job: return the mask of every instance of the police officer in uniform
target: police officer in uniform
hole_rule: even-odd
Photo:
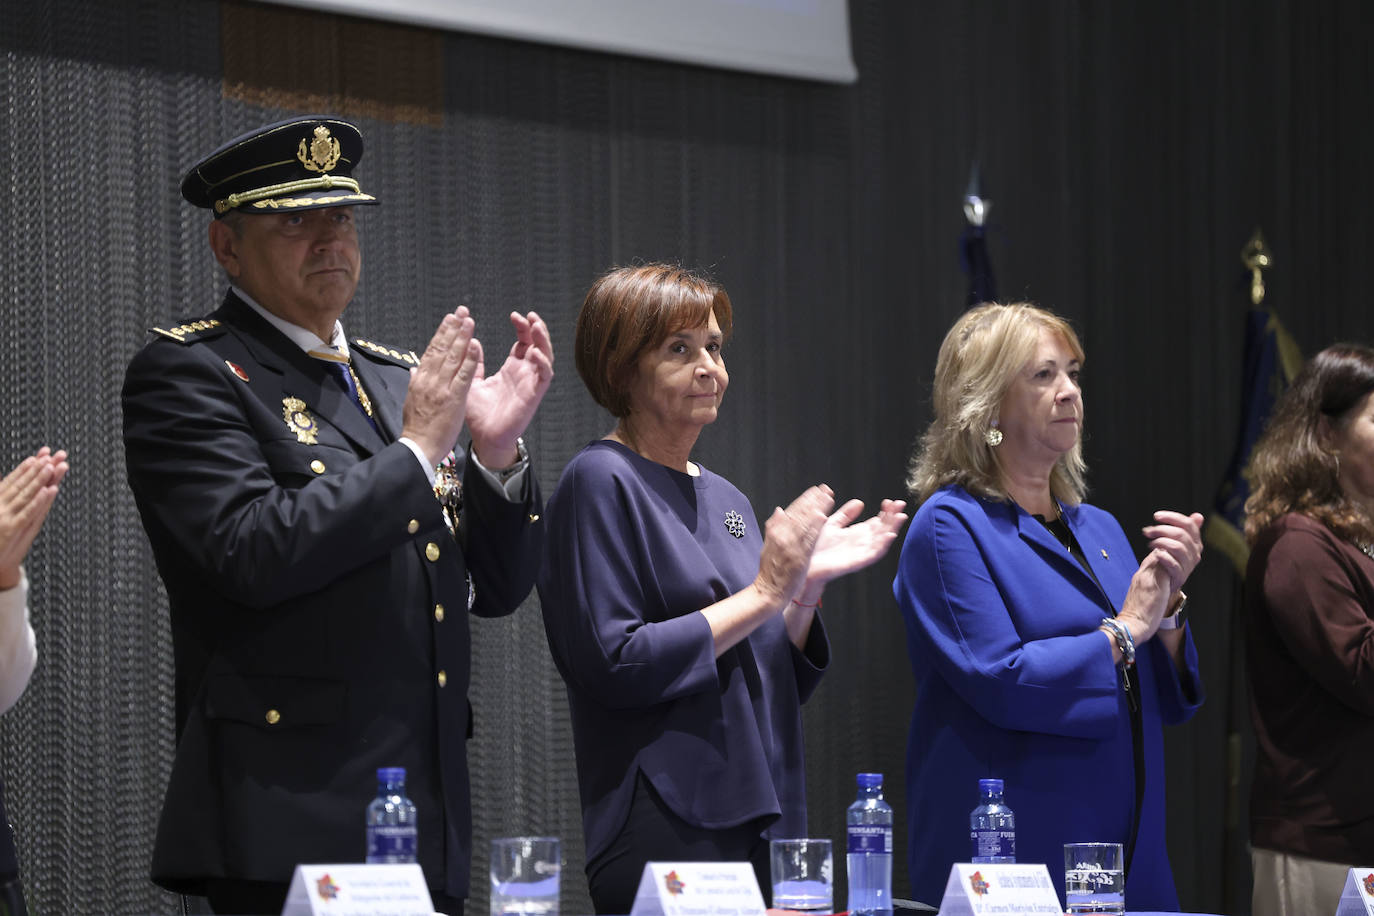
[[[470,816],[465,740],[470,735],[468,614],[498,616],[511,613],[529,592],[542,547],[541,501],[521,436],[552,379],[552,348],[546,326],[534,312],[509,316],[517,338],[500,368],[488,375],[472,317],[463,306],[444,316],[423,354],[346,336],[339,319],[357,287],[360,257],[355,208],[379,203],[352,175],[364,149],[358,128],[337,118],[305,117],[272,124],[228,142],[190,170],[180,188],[187,202],[214,211],[208,241],[231,286],[219,308],[202,319],[161,327],[128,367],[122,398],[128,477],[168,595],[175,657],[176,755],[158,826],[152,880],[173,891],[206,896],[216,913],[279,913],[296,863],[358,862],[364,856],[364,807],[375,794],[377,768],[402,765],[419,815],[419,858],[438,910],[458,913],[469,890]],[[464,423],[472,444],[454,452]]]

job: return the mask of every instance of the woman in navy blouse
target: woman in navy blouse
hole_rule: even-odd
[[[825,485],[811,487],[760,527],[744,494],[689,456],[701,429],[715,420],[729,380],[721,352],[731,330],[732,304],[720,286],[677,266],[651,264],[610,271],[591,287],[578,317],[575,347],[576,367],[594,399],[618,419],[614,430],[573,457],[545,509],[549,528],[538,586],[551,653],[567,685],[577,757],[591,895],[597,913],[628,913],[646,861],[750,861],[767,893],[767,837],[807,835],[800,708],[829,664],[828,642],[818,612],[826,582],[875,562],[887,551],[905,518],[901,501],[884,500],[880,513],[858,524],[862,503],[853,499],[832,514],[833,494]]]
[[[968,812],[978,803],[977,779],[1004,778],[1007,804],[1016,812],[1016,861],[1046,864],[1057,888],[1063,888],[1064,842],[1121,842],[1126,849],[1126,904],[1133,910],[1178,910],[1165,844],[1162,727],[1189,718],[1203,698],[1195,648],[1184,622],[1184,582],[1200,560],[1202,516],[1160,510],[1143,530],[1151,551],[1139,564],[1120,525],[1109,513],[1085,503],[1085,468],[1081,452],[1084,406],[1079,375],[1084,353],[1072,328],[1060,317],[1026,304],[985,304],[964,314],[946,336],[938,355],[933,393],[935,416],[914,459],[908,483],[918,506],[904,545],[894,589],[905,620],[917,691],[907,757],[909,860],[913,896],[933,903],[940,899],[952,864],[970,859]]]

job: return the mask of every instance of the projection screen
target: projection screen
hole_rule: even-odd
[[[480,33],[509,38],[781,76],[849,84],[858,78],[851,51],[846,0],[266,0],[277,3],[363,17],[388,19],[436,28]]]

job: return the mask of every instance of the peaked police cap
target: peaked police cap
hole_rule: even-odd
[[[374,196],[362,192],[352,173],[364,153],[360,130],[350,122],[326,116],[307,116],[273,123],[237,137],[215,150],[190,169],[181,183],[181,195],[194,206],[213,209],[216,219],[233,210],[255,213],[264,213],[380,203]]]

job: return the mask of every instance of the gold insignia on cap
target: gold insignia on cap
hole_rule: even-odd
[[[252,207],[259,209],[289,209],[299,207],[318,207],[350,204],[362,201],[375,201],[375,196],[359,193],[323,197],[289,198],[272,198],[253,202]],[[357,184],[350,179],[335,178],[331,181],[326,175],[324,179],[317,179],[315,183],[318,188],[328,188],[337,185]]]
[[[340,157],[341,149],[339,141],[331,135],[327,127],[322,124],[315,127],[312,140],[301,139],[297,153],[297,158],[307,170],[317,172],[328,172],[336,166]]]
[[[313,445],[317,443],[318,424],[306,409],[306,404],[298,398],[288,396],[283,399],[283,416],[288,428],[295,433],[300,443]]]

